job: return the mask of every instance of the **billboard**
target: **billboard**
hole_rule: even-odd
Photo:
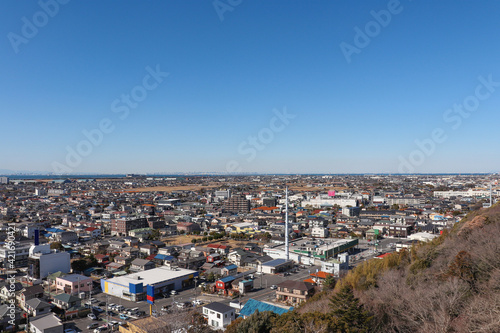
[[[333,197],[335,196],[335,190],[329,190],[328,192],[328,196]]]
[[[147,303],[152,304],[154,304],[154,286],[148,285],[147,286]]]

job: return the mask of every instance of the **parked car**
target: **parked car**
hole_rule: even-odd
[[[203,304],[203,301],[199,300],[194,300],[193,303],[193,305],[197,306]]]
[[[64,333],[77,333],[76,330],[75,330],[71,328],[68,328],[64,330]]]
[[[87,326],[87,329],[94,329],[98,327],[99,325],[98,323],[94,322],[90,324]]]
[[[171,295],[176,295],[177,293],[177,291],[175,290],[171,290],[170,294],[171,292]]]
[[[98,303],[98,306],[105,306],[106,304],[106,302],[102,302],[102,301]]]
[[[107,315],[111,316],[115,316],[115,313],[112,311],[107,311]]]
[[[127,320],[129,317],[125,314],[120,314],[119,318],[123,320]]]
[[[276,285],[272,285],[270,288],[274,290],[278,288],[277,287]]]
[[[90,313],[86,316],[89,318],[93,320],[96,320],[97,318],[95,314],[91,313]]]
[[[95,329],[94,328],[94,333],[100,333],[100,332],[108,330],[108,327],[106,326],[101,326],[99,327]]]
[[[165,311],[165,312],[169,311],[169,310],[171,306],[169,305],[164,305],[163,307],[162,305],[161,311]]]

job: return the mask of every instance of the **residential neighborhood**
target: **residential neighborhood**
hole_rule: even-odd
[[[469,212],[490,206],[499,198],[500,189],[489,175],[411,175],[223,176],[155,176],[125,175],[117,178],[96,177],[92,178],[6,177],[0,188],[1,245],[0,250],[0,312],[10,314],[10,304],[15,304],[11,319],[0,321],[0,330],[9,331],[51,332],[94,331],[146,332],[151,327],[166,327],[187,313],[196,312],[209,328],[222,331],[237,317],[246,318],[257,309],[282,314],[305,302],[363,261],[406,249],[420,242],[428,242],[451,228]]]

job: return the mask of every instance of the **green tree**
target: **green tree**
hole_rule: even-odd
[[[362,304],[360,304],[359,299],[355,297],[352,289],[348,286],[343,286],[337,293],[330,298],[330,306],[332,309],[332,315],[337,322],[336,326],[337,328],[337,332],[347,333],[354,332],[369,332],[370,325],[369,325],[372,318],[367,311],[365,311]]]
[[[246,319],[240,322],[236,325],[230,325],[226,331],[226,333],[266,333],[270,332],[273,326],[273,323],[277,316],[276,314],[270,311],[259,312],[257,309],[253,314]]]
[[[157,240],[159,240],[161,235],[160,231],[157,229],[153,229],[150,235],[150,239]]]
[[[50,249],[55,249],[61,251],[65,250],[64,249],[64,247],[63,247],[61,242],[52,242],[50,245]]]
[[[82,272],[86,269],[87,269],[87,261],[84,259],[80,259],[76,260],[75,259],[72,263],[71,261],[71,267],[73,271],[77,271]]]
[[[323,283],[323,287],[328,290],[330,290],[334,289],[336,282],[334,277],[332,274],[328,274],[326,278]]]

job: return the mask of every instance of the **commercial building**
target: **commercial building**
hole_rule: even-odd
[[[343,252],[348,252],[355,248],[358,244],[358,239],[339,239],[329,238],[317,240],[306,238],[293,240],[289,246],[289,258],[297,263],[308,264],[316,264],[320,265],[322,261],[332,258]],[[273,258],[286,258],[285,251],[285,245],[281,244],[274,247],[265,248],[263,252]]]
[[[163,266],[153,269],[151,269],[110,279],[101,279],[101,289],[107,294],[133,301],[140,301],[146,299],[146,287],[149,285],[154,287],[155,294],[159,294],[173,290],[178,290],[194,284],[194,277],[198,276],[198,271],[178,268],[172,268]]]

